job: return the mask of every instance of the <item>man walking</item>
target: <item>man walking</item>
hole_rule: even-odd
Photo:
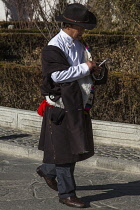
[[[43,82],[41,90],[43,95],[46,97],[47,105],[44,113],[40,138],[39,145],[39,149],[44,151],[43,164],[37,168],[37,173],[44,178],[49,187],[58,192],[60,202],[72,207],[82,208],[86,206],[76,195],[76,186],[74,178],[74,170],[76,162],[84,160],[94,155],[94,150],[92,129],[90,116],[89,113],[89,108],[92,104],[92,94],[93,82],[92,74],[99,75],[102,69],[95,61],[86,60],[85,55],[86,50],[84,46],[80,41],[85,29],[92,30],[96,25],[96,17],[84,6],[78,3],[74,3],[67,6],[63,14],[57,17],[56,20],[64,23],[64,27],[55,37],[51,39],[47,46],[42,50],[42,60]]]

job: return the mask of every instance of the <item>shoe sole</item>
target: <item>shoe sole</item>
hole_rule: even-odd
[[[64,204],[70,207],[79,208],[85,208],[85,206],[79,206],[79,207],[71,204],[67,204],[64,202],[60,200],[58,201],[62,204]]]

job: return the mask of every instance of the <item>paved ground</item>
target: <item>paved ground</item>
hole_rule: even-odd
[[[14,157],[15,156],[8,156],[2,153],[0,156],[0,210],[61,210],[74,209],[76,208],[71,208],[59,203],[57,194],[54,190],[49,189],[43,179],[38,176],[35,171],[37,166],[39,165],[39,162],[34,160]],[[77,185],[77,195],[82,198],[83,201],[85,201],[87,206],[86,209],[101,210],[140,210],[140,174],[131,174],[108,170],[102,170],[95,168],[84,168],[76,167],[75,173],[75,177]]]
[[[77,186],[77,195],[85,201],[88,209],[99,210],[112,210],[116,209],[121,210],[140,210],[140,150],[135,148],[126,148],[118,146],[102,145],[95,144],[95,155],[90,163],[93,162],[98,162],[97,166],[102,167],[102,169],[97,168],[93,165],[88,165],[84,160],[81,168],[79,164],[76,168],[75,175]],[[48,188],[43,180],[35,172],[36,168],[40,163],[40,159],[34,160],[23,158],[15,157],[16,152],[22,148],[25,152],[29,150],[36,155],[39,136],[38,132],[33,134],[22,131],[9,128],[0,127],[0,148],[1,152],[0,159],[0,210],[58,210],[74,209],[61,204],[59,205],[57,193]],[[13,156],[7,156],[8,151],[12,151]],[[6,145],[6,154],[3,154],[3,149]],[[113,170],[105,170],[108,168],[115,169]],[[126,173],[121,171],[128,171],[131,173]]]
[[[95,154],[98,156],[103,157],[107,157],[119,159],[128,160],[135,162],[140,162],[140,149],[133,148],[127,147],[123,147],[119,146],[101,145],[95,144]],[[1,127],[0,128],[0,142],[7,142],[12,144],[17,145],[29,146],[33,148],[37,148],[39,137],[39,133],[33,133],[33,134],[18,130],[9,128]]]

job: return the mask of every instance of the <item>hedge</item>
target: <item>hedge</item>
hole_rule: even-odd
[[[108,83],[105,85],[96,87],[95,96],[95,102],[91,112],[92,119],[106,120],[122,122],[135,123],[140,124],[140,80],[139,57],[139,36],[136,34],[115,32],[114,34],[101,32],[97,34],[96,31],[87,31],[83,38],[84,42],[88,43],[90,47],[92,55],[95,60],[102,60],[106,58],[110,58],[107,64],[109,71],[109,76]],[[22,30],[16,29],[8,31],[8,30],[1,29],[0,38],[0,87],[1,91],[0,98],[0,105],[10,107],[31,110],[36,110],[43,98],[40,93],[40,86],[42,82],[41,63],[41,50],[43,47],[48,42],[41,34],[34,30]]]
[[[109,72],[109,75],[107,84],[105,85],[96,86],[95,91],[95,102],[91,113],[93,118],[103,120],[114,121],[140,124],[140,73],[136,73],[116,72]]]
[[[17,29],[35,29],[36,27],[35,23],[33,22],[35,21],[0,21],[0,25],[2,29],[7,29],[9,25],[14,25],[14,28]],[[52,22],[48,23],[47,23],[43,21],[36,21],[36,24],[42,29],[43,29],[47,26],[45,25],[53,25],[53,24]]]
[[[111,58],[110,59],[108,67],[111,71],[116,71],[121,72],[119,71],[128,72],[140,72],[139,63],[140,53],[139,55],[140,49],[139,40],[139,36],[130,35],[126,34],[122,35],[103,35],[97,34],[99,35],[89,34],[85,34],[84,38],[85,42],[89,44],[93,58],[96,60],[99,59],[99,60],[107,58]]]
[[[0,63],[0,79],[1,77],[0,84],[0,88],[1,92],[0,97],[0,105],[3,106],[17,108],[29,110],[36,110],[37,108],[37,104],[38,104],[42,101],[42,97],[40,93],[40,87],[42,79],[41,68],[40,66],[26,66],[20,65],[13,63]]]
[[[109,64],[108,68],[112,71],[120,71],[135,72],[139,72],[139,66],[138,62],[139,58],[139,49],[140,47],[138,43],[139,37],[138,35],[122,34],[117,34],[95,34],[89,33],[91,34],[85,34],[83,38],[85,42],[87,42],[91,49],[92,54],[94,59],[99,59],[101,60],[105,58],[110,58]],[[40,62],[40,52],[43,47],[48,41],[39,33],[25,33],[16,33],[14,30],[9,33],[0,33],[0,61],[14,61],[21,64],[32,65],[36,62]]]
[[[25,58],[29,56],[30,58],[32,57],[31,55],[35,49],[36,50],[38,47],[41,48],[45,45],[46,41],[45,38],[40,35],[40,33],[24,33],[26,34],[20,33],[1,33],[0,36],[0,60],[3,61],[15,61],[22,64],[26,64]]]
[[[109,76],[108,81],[106,85],[96,86],[95,89],[95,98],[94,105],[91,111],[91,115],[93,119],[113,121],[133,123],[140,124],[140,74],[117,72],[109,72]],[[0,68],[0,87],[1,91],[0,100],[0,105],[3,106],[24,109],[36,111],[39,104],[44,98],[40,92],[40,87],[42,80],[41,66],[28,66],[18,65],[14,63],[1,63]]]

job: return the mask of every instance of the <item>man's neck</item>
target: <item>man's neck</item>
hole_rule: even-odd
[[[72,35],[71,30],[67,29],[69,28],[64,28],[63,31],[67,34],[73,39]]]

